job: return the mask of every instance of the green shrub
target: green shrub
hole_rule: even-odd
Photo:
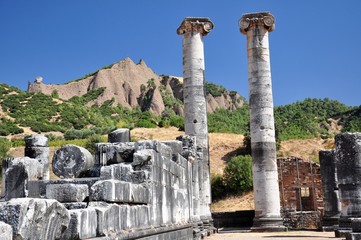
[[[346,119],[345,121],[344,128],[341,130],[344,132],[361,132],[361,106],[358,106],[360,107],[353,109],[355,110],[350,111],[349,115]]]
[[[236,156],[231,159],[226,166],[224,170],[223,178],[223,182],[226,187],[230,193],[238,194],[252,190],[253,185],[252,172],[252,158],[248,154],[244,156]]]
[[[170,123],[169,119],[163,119],[159,122],[158,126],[162,128],[169,128],[170,127]]]
[[[4,159],[2,158],[7,157],[9,156],[9,152],[11,145],[10,141],[4,138],[0,138],[0,159]]]
[[[222,175],[218,174],[214,174],[216,175],[211,175],[211,189],[212,201],[216,201],[221,199],[226,196],[225,190],[225,186],[223,182],[223,178]]]
[[[169,122],[170,120],[170,125],[178,128],[179,130],[184,131],[184,118],[182,116],[174,115],[170,117]]]
[[[18,127],[16,123],[10,120],[3,118],[1,118],[0,121],[0,136],[7,136],[11,134],[17,134],[25,132],[23,130],[23,129]]]
[[[54,98],[59,98],[59,94],[57,90],[53,90],[52,94],[51,92],[51,97]]]
[[[58,139],[54,139],[56,140],[49,141],[49,146],[52,147],[60,147],[66,144],[71,144],[76,145],[81,147],[85,147],[85,145],[86,139],[76,139],[72,140]]]
[[[75,130],[77,129],[72,129],[67,131],[64,134],[64,139],[67,140],[81,139],[85,139],[96,133],[93,130],[89,129]]]
[[[239,108],[235,111],[224,109],[217,109],[213,112],[208,115],[208,128],[209,132],[221,132],[228,133],[245,134],[249,129],[249,107],[245,106],[241,108]]]
[[[155,123],[147,119],[140,119],[136,122],[135,127],[142,128],[142,127],[145,128],[155,128],[158,126]]]
[[[2,162],[3,158],[8,157],[9,155],[9,151],[11,146],[10,141],[4,138],[0,138],[0,176],[1,178],[2,170]]]
[[[107,140],[106,138],[100,135],[96,134],[95,134],[86,139],[84,148],[86,148],[90,153],[95,154],[95,144],[98,143],[102,142],[106,142]]]
[[[214,84],[215,83],[206,82],[205,85],[205,90],[207,94],[210,94],[215,97],[220,96],[225,93],[227,92],[226,88],[225,88],[222,86]]]

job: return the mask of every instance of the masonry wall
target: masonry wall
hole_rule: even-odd
[[[7,174],[6,182],[18,187],[21,191],[13,192],[8,201],[0,202],[0,223],[8,229],[12,228],[12,236],[16,239],[25,239],[31,234],[36,239],[80,239],[94,238],[105,239],[160,239],[193,239],[193,228],[190,219],[191,210],[192,174],[192,164],[182,156],[189,156],[181,141],[140,141],[135,143],[101,143],[97,145],[97,153],[94,168],[85,176],[81,178],[71,178],[55,180],[34,180],[34,172],[38,167],[36,159],[26,158],[8,159],[15,164],[8,164],[5,172],[9,173],[17,169],[21,169],[23,181],[17,182],[11,180],[11,175]],[[32,173],[32,179],[27,179],[29,169]],[[33,219],[41,219],[42,224],[37,224]],[[5,196],[9,196],[5,191]],[[33,164],[29,165],[30,160]]]
[[[285,224],[295,228],[318,228],[320,224],[320,220],[323,212],[323,200],[322,183],[319,165],[311,161],[305,160],[295,157],[289,157],[287,158],[278,158],[277,161],[279,177],[280,199]]]

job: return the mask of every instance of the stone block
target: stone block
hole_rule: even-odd
[[[63,146],[55,152],[53,157],[52,164],[52,169],[55,175],[61,178],[74,178],[83,177],[93,168],[94,164],[94,159],[91,153],[86,149],[72,144],[68,144]]]
[[[361,233],[361,218],[352,218],[351,221],[352,232],[354,232]]]
[[[131,207],[128,205],[120,205],[119,207],[120,211],[119,218],[120,216],[121,229],[123,230],[127,230],[133,227],[134,219],[132,218],[133,216],[131,213]]]
[[[50,175],[49,168],[49,155],[48,138],[43,135],[33,135],[24,138],[25,142],[25,156],[28,157],[38,159],[38,160],[42,166],[42,174],[41,178],[45,180],[48,180]]]
[[[69,214],[66,208],[56,200],[27,198],[17,198],[0,205],[0,220],[12,226],[14,239],[32,239],[59,239],[69,224]]]
[[[135,171],[136,170],[141,170],[146,169],[148,170],[147,166],[149,165],[153,165],[155,161],[155,159],[157,155],[155,150],[151,149],[143,149],[141,150],[137,150],[134,154],[132,165]]]
[[[93,208],[88,207],[90,208],[82,209],[69,210],[70,218],[69,226],[63,234],[61,238],[62,239],[85,239],[92,238],[96,237],[97,229],[97,217],[96,210]]]
[[[148,171],[144,170],[140,170],[134,171],[132,166],[133,165],[121,163],[123,164],[114,164],[109,166],[105,166],[101,168],[100,175],[100,179],[103,180],[109,180],[111,179],[116,180],[120,180],[122,181],[135,183],[137,184],[146,182],[146,181],[150,180],[150,174]]]
[[[84,201],[85,198],[89,196],[89,193],[88,186],[83,184],[50,184],[46,186],[46,198],[50,199],[54,199],[60,202],[80,202]]]
[[[150,176],[150,172],[145,170],[142,170],[138,171],[133,171],[130,176],[130,179],[132,183],[139,184],[143,183],[148,182],[151,180]]]
[[[117,129],[108,134],[108,142],[112,143],[119,142],[130,142],[130,130],[126,128],[120,128],[118,129]]]
[[[94,184],[91,188],[90,199],[93,201],[99,201],[123,203],[141,203],[145,204],[149,202],[149,189],[139,184],[135,184],[127,182],[116,180],[100,180]]]
[[[74,179],[61,179],[53,180],[49,181],[49,180],[29,181],[27,187],[28,185],[28,197],[39,198],[46,198],[46,191],[47,185],[52,184],[73,184],[77,185],[81,184],[89,186],[88,187],[88,192],[90,192],[90,188],[93,184],[99,180],[99,178],[76,178]]]
[[[171,148],[173,154],[181,154],[183,150],[183,143],[181,141],[177,140],[172,140],[168,141],[162,141],[160,142],[166,145]]]
[[[38,135],[34,135],[25,137],[24,139],[26,148],[31,147],[48,147],[48,138],[45,136],[40,134]]]
[[[133,206],[137,208],[136,217],[136,228],[140,229],[141,228],[146,228],[150,227],[150,211],[149,206],[144,205],[141,205],[137,206]]]
[[[188,163],[187,159],[185,159],[182,155],[178,154],[175,154],[173,158],[173,161],[180,165],[181,167],[186,168],[188,167]]]
[[[49,147],[26,147],[25,150],[25,156],[28,157],[33,158],[38,160],[41,165],[41,179],[45,180],[49,180],[50,175],[49,162]]]
[[[28,157],[24,157],[22,158],[5,158],[3,161],[3,176],[2,183],[5,200],[9,200],[9,199],[13,198],[28,197],[28,191],[27,187],[28,181],[34,180],[38,180],[41,175],[41,166],[37,159],[33,159]]]
[[[100,171],[100,179],[102,180],[106,180],[111,179],[118,180],[129,181],[130,179],[131,172],[133,171],[132,165],[128,164],[112,164],[114,165],[107,166],[103,166]]]
[[[70,210],[79,209],[83,209],[88,207],[88,202],[70,202],[66,203],[62,203],[66,209]]]
[[[184,158],[191,161],[191,160],[195,159],[196,154],[197,152],[196,141],[196,137],[194,136],[184,135],[186,136],[181,136],[177,138],[177,140],[182,141],[183,149],[182,153],[181,154]]]
[[[0,221],[0,239],[3,240],[11,240],[13,239],[12,235],[13,237],[13,231],[11,226],[5,223]]]
[[[120,206],[116,204],[110,204],[103,202],[91,202],[90,204],[89,202],[89,207],[93,207],[96,211],[97,217],[97,236],[110,236],[110,235],[120,231],[122,228],[121,221],[122,219]]]
[[[172,159],[172,149],[168,146],[167,145],[155,140],[142,140],[144,141],[139,141],[135,143],[135,150],[137,151],[147,149],[152,149],[159,153],[160,153],[163,158]]]
[[[125,162],[132,162],[133,158],[134,151],[134,145],[136,145],[132,142],[127,142],[125,143],[121,142],[119,143],[97,143],[95,146],[95,160],[96,164],[98,164],[102,166],[107,165]]]

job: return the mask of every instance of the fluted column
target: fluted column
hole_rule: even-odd
[[[194,190],[193,199],[194,217],[199,216],[202,220],[211,218],[210,207],[211,200],[210,183],[209,152],[208,127],[207,124],[207,111],[204,85],[205,81],[204,72],[205,71],[203,37],[207,35],[213,28],[213,23],[207,18],[191,18],[187,17],[183,21],[177,30],[178,34],[183,36],[183,74],[184,80],[183,84],[185,135],[196,136],[196,143],[198,155],[193,165],[193,182]]]
[[[268,12],[244,14],[239,22],[240,31],[247,36],[248,66],[249,99],[250,107],[250,120],[251,142],[253,165],[253,181],[254,187],[255,217],[253,227],[254,230],[267,231],[275,231],[284,230],[280,213],[280,203],[278,179],[274,122],[273,102],[271,76],[268,33],[274,30],[274,17]]]

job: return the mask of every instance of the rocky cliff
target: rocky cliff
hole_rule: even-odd
[[[139,106],[144,110],[149,110],[155,114],[161,114],[165,109],[167,105],[173,109],[177,113],[182,115],[183,111],[182,104],[175,104],[169,105],[169,98],[178,100],[181,103],[183,97],[182,78],[164,76],[160,76],[150,69],[142,59],[137,65],[129,57],[121,61],[97,71],[83,78],[60,85],[50,84],[44,84],[41,78],[37,78],[34,83],[29,83],[28,88],[28,92],[41,92],[49,95],[56,92],[61,99],[67,100],[75,96],[81,96],[94,89],[105,87],[105,91],[95,100],[88,103],[88,105],[101,104],[108,100],[113,99],[113,105],[121,104],[123,107],[132,108]],[[244,101],[242,97],[237,94],[231,94],[225,92],[215,97],[210,94],[207,94],[208,111],[211,112],[218,108],[235,109],[243,105]]]

